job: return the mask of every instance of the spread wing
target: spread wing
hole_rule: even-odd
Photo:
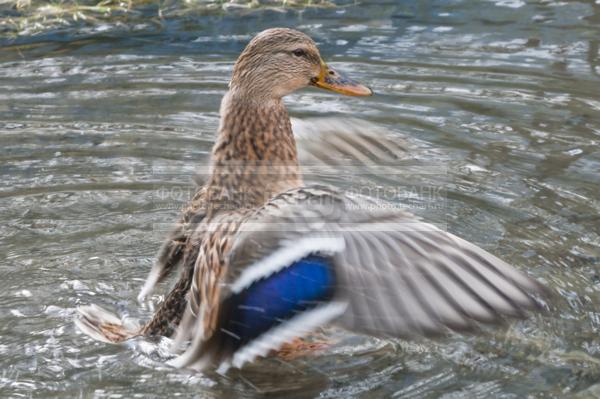
[[[201,342],[195,341],[174,364],[178,366],[218,364],[221,368],[238,367],[325,323],[334,322],[353,331],[392,337],[433,336],[442,334],[450,329],[458,331],[472,330],[478,323],[500,323],[507,317],[523,317],[526,311],[538,308],[531,295],[544,291],[542,286],[518,270],[476,246],[404,212],[360,208],[361,203],[323,187],[307,187],[289,192],[274,199],[241,226],[229,257],[228,276],[223,287],[218,320],[212,336]]]

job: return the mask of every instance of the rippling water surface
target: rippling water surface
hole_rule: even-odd
[[[169,397],[194,394],[204,397],[253,397],[268,393],[293,397],[477,397],[600,397],[600,3],[596,1],[459,1],[369,1],[362,5],[342,1],[337,8],[232,10],[218,15],[192,15],[160,20],[150,6],[147,16],[136,21],[77,25],[32,36],[0,39],[0,397]],[[162,366],[169,342],[135,341],[124,347],[95,343],[75,330],[72,320],[77,305],[94,303],[141,320],[152,314],[152,304],[141,307],[134,300],[165,232],[155,226],[171,223],[179,213],[175,207],[191,195],[193,167],[205,161],[215,136],[219,103],[237,54],[256,32],[272,26],[296,27],[314,36],[328,62],[373,86],[377,96],[353,99],[308,89],[288,97],[287,103],[295,118],[351,115],[385,128],[409,142],[422,162],[444,165],[444,176],[426,176],[428,182],[444,189],[443,207],[414,209],[422,218],[442,220],[449,230],[493,252],[547,285],[557,294],[546,313],[479,336],[452,336],[437,342],[382,341],[328,330],[334,345],[319,356],[285,362],[272,358],[226,377],[196,374]]]

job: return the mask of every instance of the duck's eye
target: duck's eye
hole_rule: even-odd
[[[292,51],[292,54],[297,57],[305,57],[306,55],[306,54],[305,50],[301,49],[296,49]]]

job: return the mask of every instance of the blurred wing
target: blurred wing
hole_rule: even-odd
[[[544,290],[539,284],[496,257],[468,242],[405,214],[398,214],[375,218],[370,221],[351,222],[343,231],[347,250],[337,256],[338,294],[349,301],[349,310],[338,320],[339,324],[349,329],[380,336],[408,337],[415,336],[434,336],[444,333],[448,328],[458,331],[466,331],[474,328],[477,322],[494,324],[502,322],[504,317],[523,317],[526,310],[537,309],[537,302],[529,295]]]
[[[199,346],[188,350],[179,366],[217,364],[224,370],[231,366],[238,367],[281,346],[285,342],[331,321],[358,332],[394,337],[433,336],[445,332],[448,328],[460,331],[472,329],[477,322],[498,323],[506,316],[521,317],[527,310],[537,308],[537,303],[530,295],[544,290],[539,284],[496,257],[473,245],[403,212],[381,212],[360,210],[353,201],[325,188],[305,187],[276,198],[242,226],[231,252],[228,277],[215,334]]]
[[[394,165],[399,159],[407,159],[409,148],[406,142],[382,128],[362,120],[351,118],[311,118],[303,120],[292,118],[292,128],[297,144],[299,161],[305,175],[314,172],[321,172],[324,165],[333,169],[350,165],[362,167],[362,171],[387,165]]]

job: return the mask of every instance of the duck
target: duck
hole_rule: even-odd
[[[224,373],[287,347],[326,325],[335,325],[353,332],[387,338],[411,339],[442,336],[451,332],[476,332],[481,324],[498,325],[511,318],[522,318],[543,307],[539,298],[548,290],[538,281],[481,248],[398,208],[383,206],[377,198],[359,197],[325,185],[304,182],[299,162],[297,145],[283,97],[309,86],[349,96],[371,96],[373,90],[325,64],[315,42],[306,34],[289,28],[271,28],[253,37],[235,63],[227,91],[222,100],[217,138],[211,154],[209,175],[164,242],[138,298],[143,301],[165,278],[179,271],[179,278],[146,324],[132,327],[121,318],[95,305],[80,306],[75,322],[80,330],[93,338],[108,343],[119,343],[137,337],[170,336],[175,357],[168,363],[175,367],[202,370],[212,368]],[[327,152],[317,141],[311,146]]]

